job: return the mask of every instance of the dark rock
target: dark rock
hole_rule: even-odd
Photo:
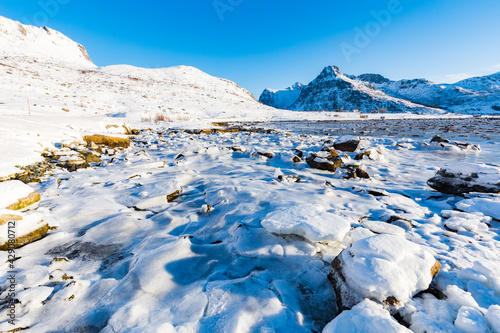
[[[298,156],[294,156],[292,159],[293,163],[298,163],[302,161],[302,159]]]
[[[431,144],[432,142],[443,143],[447,143],[451,142],[449,140],[445,139],[438,135],[436,135],[430,140]]]
[[[306,161],[308,165],[312,168],[334,172],[337,168],[342,167],[342,161],[341,159],[337,157],[324,158],[318,157],[316,154],[312,154],[306,158]]]
[[[442,193],[458,195],[471,192],[490,193],[500,193],[500,173],[495,174],[489,173],[486,178],[484,173],[467,172],[461,173],[447,171],[446,168],[441,168],[434,177],[428,180],[427,183],[430,187]],[[490,181],[495,177],[496,181]]]
[[[346,179],[361,178],[368,179],[370,178],[369,174],[365,171],[361,169],[357,166],[355,166],[349,165],[351,166],[346,166],[345,168],[347,171],[347,175],[343,178]]]
[[[338,142],[334,143],[334,148],[338,150],[350,152],[353,152],[358,148],[360,141],[359,139],[355,140],[349,140],[342,142]]]

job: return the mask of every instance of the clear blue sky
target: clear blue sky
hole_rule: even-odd
[[[500,72],[500,2],[496,0],[399,0],[342,1],[332,0],[215,0],[140,1],[66,0],[3,0],[0,4],[0,15],[28,24],[45,25],[60,31],[86,47],[95,64],[102,66],[113,64],[128,64],[144,67],[165,67],[182,64],[194,66],[212,75],[227,78],[250,90],[257,98],[265,87],[283,88],[297,81],[308,83],[327,65],[336,65],[348,74],[379,73],[392,79],[425,77],[440,82],[452,82],[465,77]]]

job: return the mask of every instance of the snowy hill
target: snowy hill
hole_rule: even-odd
[[[400,99],[390,96],[375,88],[372,84],[358,80],[355,80],[343,74],[338,67],[328,66],[321,73],[317,78],[307,85],[301,88],[298,98],[288,108],[292,110],[310,111],[323,110],[331,111],[342,110],[359,110],[363,112],[369,112],[380,109],[386,109],[390,112],[436,112],[437,110],[428,108]],[[275,94],[274,99],[270,99],[271,96],[265,91],[259,100],[264,103],[271,105],[280,105],[279,95]]]
[[[19,22],[0,16],[0,56],[7,57],[21,57],[32,58],[38,60],[52,60],[61,61],[84,65],[91,65],[92,62],[85,48],[81,45],[73,41],[61,33],[47,27],[41,28],[22,24]]]
[[[0,138],[2,155],[6,157],[0,163],[0,178],[17,171],[16,165],[26,165],[40,158],[40,150],[66,138],[81,139],[84,132],[105,132],[124,124],[138,128],[154,125],[159,122],[175,123],[184,127],[195,126],[195,121],[209,123],[218,119],[252,118],[257,117],[265,119],[278,114],[277,110],[258,103],[249,92],[229,80],[211,76],[195,68],[186,66],[157,69],[147,69],[124,65],[98,67],[91,62],[84,47],[60,33],[49,28],[38,28],[0,17],[0,92]],[[17,142],[13,146],[6,142]]]

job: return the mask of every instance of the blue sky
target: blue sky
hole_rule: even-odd
[[[307,1],[253,0],[108,1],[96,0],[3,0],[0,4],[0,15],[38,26],[45,25],[60,31],[86,47],[96,65],[127,64],[144,67],[165,67],[182,64],[194,66],[210,74],[235,81],[258,97],[264,88],[283,88],[297,81],[308,83],[327,65],[336,65],[348,74],[379,73],[391,79],[416,78],[423,77],[440,82],[453,82],[466,77],[500,72],[500,2],[496,0],[471,1],[467,0],[379,0],[363,1],[311,0]]]

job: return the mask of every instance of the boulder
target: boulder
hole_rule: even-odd
[[[353,137],[349,136],[347,137],[342,137],[335,141],[334,145],[333,145],[336,150],[338,150],[350,152],[354,152],[358,147],[361,141],[359,137]]]
[[[307,164],[312,168],[334,172],[336,171],[336,169],[342,166],[342,160],[337,156],[338,157],[333,156],[321,157],[316,154],[312,153],[306,159]]]
[[[10,180],[12,181],[0,182],[0,209],[5,208],[11,210],[24,210],[40,201],[40,194],[35,191],[29,186],[18,180]]]
[[[427,184],[434,189],[445,194],[455,194],[455,195],[472,192],[491,193],[500,193],[500,168],[484,165],[486,164],[458,163],[441,168],[434,177],[428,180]]]
[[[383,234],[362,239],[353,243],[351,247],[342,251],[332,262],[329,278],[336,292],[338,305],[341,310],[350,309],[365,299],[369,299],[381,304],[392,313],[405,304],[413,295],[428,288],[434,276],[438,273],[441,266],[431,254],[418,245],[398,236]]]

